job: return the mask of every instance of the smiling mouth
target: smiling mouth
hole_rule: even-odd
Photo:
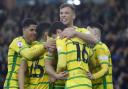
[[[66,22],[67,20],[63,18],[64,19],[61,19],[62,22]]]

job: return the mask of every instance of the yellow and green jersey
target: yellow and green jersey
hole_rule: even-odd
[[[61,39],[57,38],[56,41],[57,51],[58,55],[57,72],[60,72],[65,70],[66,69],[69,73],[68,79],[66,81],[66,89],[91,89],[92,87],[91,80],[87,78],[86,73],[86,71],[89,71],[88,62],[88,58],[90,54],[91,53],[90,48],[87,47],[86,43],[82,40],[76,37],[74,38],[69,39],[71,40],[64,38],[66,39]],[[88,33],[90,32],[86,29],[82,28],[77,28],[76,31],[87,34]],[[56,82],[56,86],[58,86],[58,89],[59,89],[59,86],[61,89],[64,82],[60,81],[58,82]],[[50,57],[46,59],[51,59]]]
[[[25,89],[49,89],[49,78],[48,74],[47,74],[45,69],[44,62],[45,61],[44,58],[44,54],[41,55],[43,56],[38,57],[36,61],[29,61],[27,62],[28,66],[28,70],[25,83]]]
[[[103,76],[103,77],[93,80],[92,79],[93,89],[113,89],[112,76],[112,65],[110,52],[108,48],[104,43],[100,42],[96,44],[93,49],[93,56],[91,57],[90,64],[90,70],[92,73],[93,74],[101,70],[101,65],[104,64],[108,64],[109,68],[109,71],[104,75]]]
[[[4,87],[4,89],[11,89],[9,88],[14,89],[18,89],[18,72],[22,57],[20,54],[20,50],[24,49],[23,48],[29,47],[31,46],[27,44],[23,37],[19,37],[15,39],[14,39],[10,45],[9,47],[8,54],[8,71],[5,82]]]
[[[44,53],[44,49],[42,49],[43,47],[42,45],[38,45],[38,49],[35,49],[35,47],[31,48],[30,49],[31,45],[32,45],[36,43],[35,41],[33,44],[28,44],[23,37],[18,37],[16,38],[15,38],[12,42],[9,47],[8,54],[8,71],[4,85],[4,89],[17,89],[19,88],[18,83],[18,72],[22,58],[24,58],[28,60],[32,60],[38,55],[42,54],[43,51]]]
[[[68,80],[67,78],[66,85],[66,89],[92,89],[92,87],[91,80],[87,78],[86,72],[89,71],[88,60],[90,53],[91,53],[90,48],[87,47],[86,42],[76,37],[72,38],[71,39],[66,41],[66,54],[67,60],[66,58],[67,65],[67,69],[69,73]],[[86,33],[84,34],[88,33],[88,30],[83,28],[78,28],[75,30],[82,33]]]

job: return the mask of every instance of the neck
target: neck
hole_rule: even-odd
[[[99,37],[97,37],[98,41],[101,41],[101,38]]]
[[[73,27],[74,26],[73,23],[73,22],[67,25],[69,27]]]
[[[23,35],[23,37],[28,44],[31,44],[31,41],[27,39],[27,37]]]

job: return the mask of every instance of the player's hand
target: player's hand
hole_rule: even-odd
[[[55,49],[56,47],[56,40],[54,39],[48,39],[46,43],[45,44],[45,48],[48,48],[46,49],[50,48]]]
[[[94,79],[93,75],[89,72],[86,72],[88,78],[92,80]]]
[[[50,76],[49,79],[50,83],[54,83],[56,80],[56,78]]]
[[[61,33],[59,35],[61,39],[65,38],[69,39],[75,36],[76,32],[74,27],[69,27],[65,29],[63,29],[65,30]]]
[[[60,73],[56,75],[56,79],[66,79],[68,75],[68,73],[66,72],[60,72]]]

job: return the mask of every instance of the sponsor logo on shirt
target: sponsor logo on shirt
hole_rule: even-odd
[[[98,56],[98,59],[103,60],[108,60],[108,56],[106,55],[101,55],[103,56]]]

